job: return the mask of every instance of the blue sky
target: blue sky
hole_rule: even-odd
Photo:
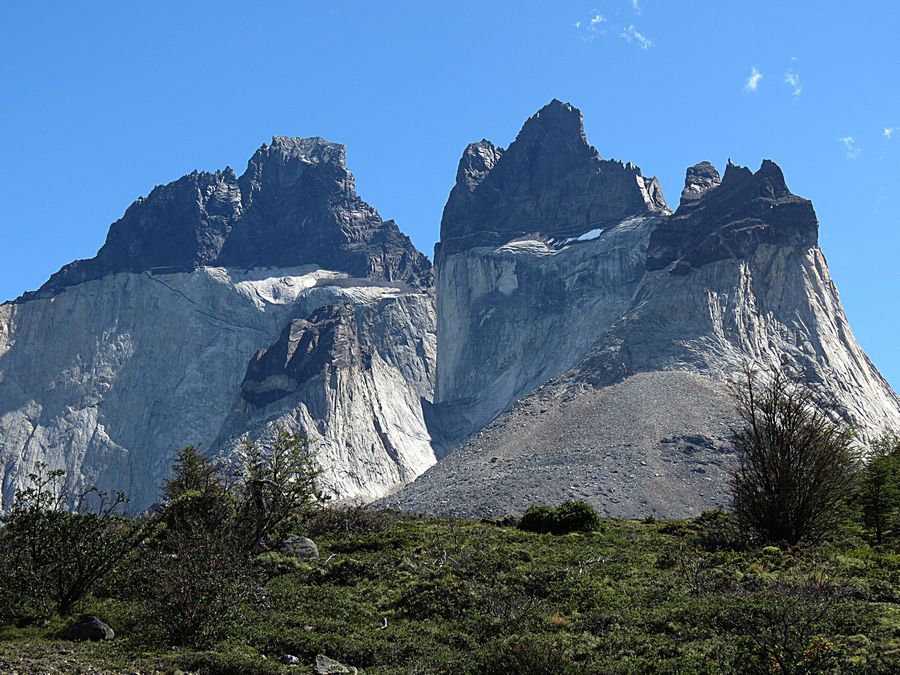
[[[686,167],[706,158],[722,169],[728,158],[756,169],[764,157],[779,162],[793,191],[813,200],[821,223],[820,241],[856,335],[882,373],[900,389],[900,270],[900,39],[900,2],[731,2],[660,0],[469,2],[152,2],[5,2],[0,12],[0,242],[0,300],[37,287],[64,263],[96,253],[110,225],[135,198],[194,169],[212,170],[229,165],[242,172],[251,153],[273,135],[322,136],[345,144],[361,196],[398,224],[430,255],[459,157],[466,143],[485,137],[507,146],[527,117],[555,96],[583,109],[587,134],[602,156],[632,161],[659,178],[671,205],[677,204]]]

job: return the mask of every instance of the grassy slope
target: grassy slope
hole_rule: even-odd
[[[174,650],[148,642],[137,603],[111,598],[92,599],[78,610],[99,613],[120,635],[110,643],[87,645],[65,643],[50,637],[60,626],[0,629],[0,672],[150,672],[178,667],[216,672],[310,672],[310,666],[281,667],[277,657],[290,652],[309,665],[320,652],[370,673],[449,672],[818,672],[822,670],[897,672],[900,668],[900,554],[871,549],[856,538],[791,553],[770,548],[755,551],[705,550],[696,545],[709,540],[708,530],[695,522],[604,521],[601,532],[560,536],[534,534],[474,522],[394,516],[385,531],[319,535],[320,561],[270,579],[264,602],[240,608],[240,623],[208,651]]]

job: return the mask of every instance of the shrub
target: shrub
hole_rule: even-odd
[[[558,535],[574,532],[589,532],[599,529],[600,521],[596,511],[583,500],[570,500],[554,508],[543,505],[536,505],[529,507],[523,515],[518,527],[522,530],[540,533],[550,533]]]
[[[580,500],[570,500],[558,506],[555,513],[557,528],[553,533],[560,534],[571,532],[588,532],[597,530],[601,522],[596,512],[587,502]]]
[[[365,505],[354,505],[343,507],[326,507],[319,510],[307,521],[305,529],[312,537],[328,534],[368,534],[385,532],[396,519],[391,512],[371,508]]]
[[[795,544],[803,540],[814,541],[834,530],[842,500],[851,493],[857,465],[851,430],[833,420],[827,411],[826,401],[797,375],[785,367],[775,368],[760,377],[748,366],[745,370],[743,383],[732,390],[743,426],[733,431],[733,442],[739,462],[729,482],[733,513],[742,529],[756,539],[766,542],[783,542]]]
[[[316,505],[325,500],[317,484],[321,470],[315,461],[307,439],[289,432],[284,427],[277,427],[274,438],[268,443],[245,441],[241,457],[243,467],[239,485],[241,510],[239,519],[249,546],[254,549],[270,538],[283,536],[293,523],[307,519],[314,513]]]
[[[526,510],[521,519],[518,528],[525,531],[540,533],[551,533],[555,525],[555,513],[553,508],[545,505],[532,505]]]
[[[161,516],[165,528],[155,548],[144,557],[144,569],[148,596],[146,606],[148,623],[159,628],[161,636],[171,643],[203,645],[225,632],[240,613],[242,604],[261,595],[261,578],[281,571],[270,559],[259,560],[255,555],[271,546],[272,540],[284,535],[289,527],[306,519],[320,496],[315,482],[319,472],[314,463],[306,440],[279,428],[273,441],[266,445],[256,442],[245,442],[238,472],[230,472],[190,446],[181,450],[173,467],[174,476],[164,486],[165,503]]]
[[[36,472],[29,475],[31,486],[17,491],[11,511],[6,517],[0,541],[0,572],[4,579],[0,593],[0,614],[8,617],[45,617],[54,612],[66,613],[118,564],[140,544],[144,536],[146,524],[133,521],[120,513],[127,500],[123,492],[112,496],[93,487],[76,494],[64,485],[65,472],[61,470],[48,471],[46,465],[40,464]]]
[[[900,436],[893,434],[887,434],[876,442],[873,454],[866,465],[862,473],[859,490],[856,496],[862,510],[863,522],[873,532],[876,543],[881,544],[887,535],[895,534],[900,518]]]
[[[710,552],[727,550],[734,551],[745,549],[746,543],[734,518],[725,511],[717,509],[704,512],[693,521],[699,528],[693,542],[700,548]]]

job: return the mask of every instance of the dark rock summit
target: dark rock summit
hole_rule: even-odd
[[[266,406],[292,393],[301,385],[316,376],[333,370],[361,365],[364,352],[358,343],[356,320],[352,306],[348,302],[319,307],[306,318],[294,319],[286,326],[277,342],[259,351],[249,364],[241,389],[241,395],[245,401],[257,407]]]
[[[527,121],[513,143],[505,151],[484,140],[467,147],[460,162],[456,182],[443,213],[439,251],[444,255],[479,246],[496,246],[523,235],[534,233],[563,238],[619,222],[628,216],[669,213],[657,179],[643,177],[639,168],[619,161],[602,159],[584,135],[581,111],[555,99]]]
[[[650,271],[662,269],[677,261],[672,273],[682,274],[691,268],[698,268],[707,263],[726,258],[746,258],[760,245],[813,247],[817,244],[818,222],[811,202],[792,194],[788,189],[781,169],[772,161],[765,159],[756,173],[729,163],[721,183],[714,167],[706,161],[688,169],[681,204],[675,214],[660,224],[651,235],[646,267]]]
[[[72,262],[53,275],[38,291],[24,294],[20,301],[55,295],[67,287],[121,272],[171,273],[189,271],[203,265],[240,268],[293,267],[312,264],[356,277],[403,283],[424,289],[431,285],[431,265],[391,220],[383,221],[377,211],[357,196],[353,177],[346,167],[345,147],[319,138],[274,137],[271,145],[263,145],[250,160],[244,174],[237,178],[231,167],[214,173],[194,172],[171,183],[156,187],[149,195],[134,202],[121,219],[112,224],[105,243],[94,258]]]
[[[693,203],[698,200],[709,190],[719,185],[721,181],[719,173],[711,163],[707,161],[703,161],[687,169],[685,182],[685,186],[681,194],[681,207]]]

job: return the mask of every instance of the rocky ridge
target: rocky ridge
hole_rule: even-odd
[[[859,428],[863,441],[900,424],[900,401],[853,338],[818,242],[818,222],[811,202],[791,193],[780,168],[767,159],[756,172],[729,163],[722,175],[707,161],[688,168],[678,209],[671,211],[656,180],[630,164],[603,158],[587,141],[578,109],[555,100],[529,119],[508,149],[483,140],[465,148],[443,216],[435,270],[394,224],[358,197],[341,145],[313,139],[277,138],[254,153],[245,172],[192,173],[137,200],[114,225],[97,257],[65,266],[37,291],[0,306],[0,510],[40,463],[66,468],[69,487],[126,488],[137,511],[155,501],[176,449],[198,441],[212,454],[229,457],[246,437],[267,442],[280,426],[309,436],[324,470],[323,486],[333,498],[372,500],[401,508],[452,515],[480,516],[520,510],[531,503],[584,497],[609,516],[685,516],[721,504],[730,455],[727,430],[734,420],[726,386],[746,360],[765,365],[787,362],[832,396],[834,412]]]
[[[373,498],[422,471],[436,460],[423,419],[433,394],[434,350],[433,276],[430,264],[398,229],[357,196],[342,146],[321,140],[277,137],[256,152],[240,179],[231,171],[189,174],[138,199],[114,225],[96,258],[67,265],[38,290],[0,308],[0,509],[9,504],[15,490],[40,463],[65,468],[70,490],[96,483],[103,489],[125,489],[137,511],[154,502],[178,447],[199,443],[211,453],[228,452],[246,433],[261,433],[278,421],[311,437],[322,462],[325,491],[337,498]],[[307,344],[308,349],[281,364],[274,357],[282,340],[290,341],[291,329],[321,324],[324,316],[344,316],[348,311],[361,318],[359,333],[341,324],[338,338]],[[259,392],[261,371],[286,367],[279,399]],[[341,345],[360,357],[344,363],[338,357]],[[305,386],[299,398],[288,393]]]
[[[138,198],[110,228],[107,239],[94,258],[75,261],[54,274],[38,291],[24,294],[20,301],[55,295],[66,288],[120,272],[184,273],[203,266],[241,269],[295,267],[312,264],[357,278],[406,283],[415,288],[427,288],[432,284],[431,265],[392,221],[383,221],[377,211],[357,196],[353,176],[346,168],[346,147],[317,138],[274,137],[271,144],[261,146],[249,161],[246,171],[238,178],[230,167],[214,173],[194,172],[168,184],[156,187],[147,197]]]
[[[722,504],[722,482],[730,460],[726,430],[734,418],[726,386],[746,361],[764,367],[788,362],[831,396],[834,413],[858,427],[863,441],[900,426],[900,401],[853,338],[818,242],[818,222],[811,202],[790,193],[780,167],[767,159],[756,172],[729,163],[723,176],[707,161],[688,168],[679,209],[670,212],[661,196],[643,199],[647,178],[623,192],[624,181],[605,184],[595,151],[586,142],[577,111],[556,100],[528,121],[513,146],[500,154],[486,140],[466,149],[445,214],[436,263],[438,283],[438,363],[436,407],[462,447],[384,503],[401,508],[468,516],[495,514],[534,502],[583,497],[611,516],[687,516]],[[540,219],[522,220],[516,200],[519,194]],[[675,446],[687,448],[674,464],[660,460]],[[464,197],[492,184],[491,201]],[[501,170],[517,153],[523,168]],[[549,146],[519,139],[555,138]],[[571,176],[589,176],[573,191]],[[558,168],[537,176],[527,173],[551,166]],[[469,229],[486,232],[486,236],[468,237]],[[702,471],[690,469],[699,457]],[[565,160],[552,156],[557,146]],[[537,133],[535,123],[550,125]]]

